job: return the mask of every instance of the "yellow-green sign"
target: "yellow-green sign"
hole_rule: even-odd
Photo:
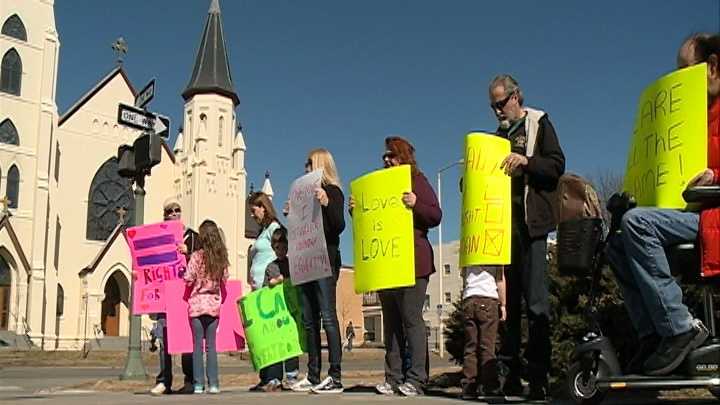
[[[508,140],[495,135],[474,132],[466,135],[465,152],[465,168],[463,180],[463,194],[461,220],[460,267],[475,265],[502,265],[511,263],[511,178],[505,174],[500,164],[510,153],[510,144]]]
[[[413,213],[402,202],[403,193],[412,191],[410,166],[404,165],[397,167],[379,170],[360,177],[351,182],[351,193],[355,202],[353,213],[353,225],[355,280],[355,292],[360,293],[398,287],[415,285]]]
[[[304,334],[298,288],[292,287],[292,283],[288,280],[282,284],[274,287],[264,287],[249,294],[240,301],[241,310],[246,339],[254,368],[258,370],[273,364],[301,355],[304,347]]]
[[[707,167],[707,82],[706,63],[673,72],[662,77],[645,89],[640,98],[627,164],[624,182],[624,190],[633,194],[640,206],[651,206],[663,208],[683,208],[687,205],[682,198],[682,192],[686,187],[689,180]]]

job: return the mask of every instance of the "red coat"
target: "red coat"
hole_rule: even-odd
[[[699,235],[699,242],[702,266],[702,277],[712,277],[720,275],[720,208],[707,209],[702,211],[700,216]],[[710,107],[708,113],[708,168],[712,169],[714,176],[714,184],[720,184],[720,98],[717,98]]]

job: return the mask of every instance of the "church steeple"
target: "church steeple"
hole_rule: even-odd
[[[239,98],[236,93],[233,86],[222,26],[219,0],[212,0],[208,13],[208,17],[197,54],[194,67],[190,81],[182,96],[187,101],[195,95],[208,93],[224,95],[232,99],[235,106],[239,105]]]

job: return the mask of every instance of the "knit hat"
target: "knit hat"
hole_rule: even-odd
[[[181,207],[181,205],[179,201],[176,197],[169,197],[164,201],[163,205],[163,209],[166,210],[171,207],[174,206]]]

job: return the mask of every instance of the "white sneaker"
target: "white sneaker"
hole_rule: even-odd
[[[335,381],[332,377],[328,376],[319,384],[311,388],[312,393],[319,394],[336,394],[344,392],[344,388],[339,381]]]
[[[314,385],[305,377],[294,384],[290,386],[290,389],[295,392],[309,392]]]
[[[398,386],[398,389],[402,395],[409,397],[413,397],[417,396],[422,395],[422,391],[413,385],[407,382]]]
[[[375,385],[375,388],[378,393],[384,395],[391,396],[395,394],[395,388],[390,383],[386,382],[383,382],[385,383]]]
[[[151,389],[150,392],[153,395],[158,396],[166,394],[168,390],[167,389],[164,383],[159,383]]]

